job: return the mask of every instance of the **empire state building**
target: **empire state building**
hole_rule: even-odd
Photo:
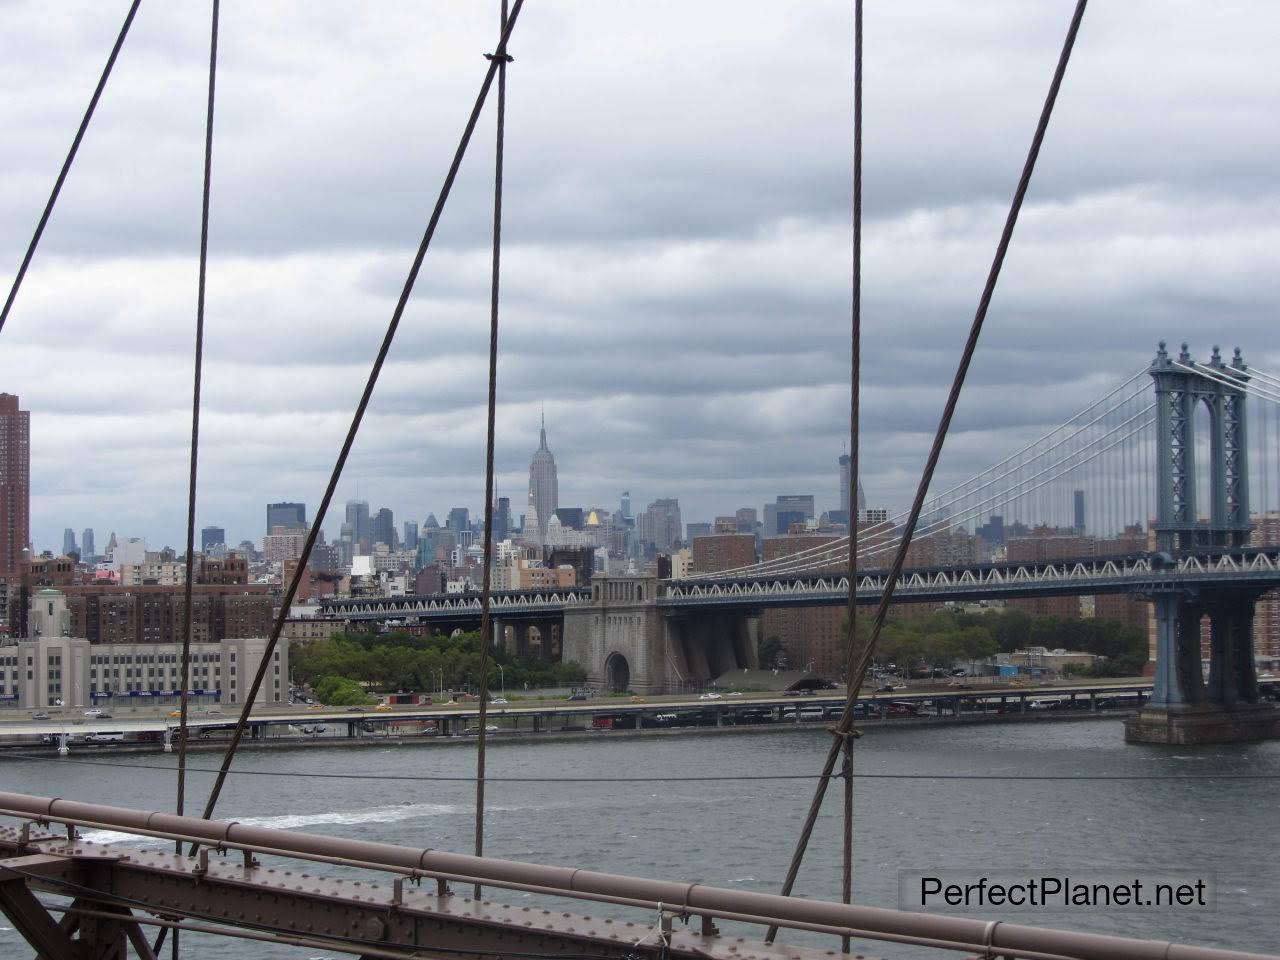
[[[533,455],[530,466],[528,502],[531,511],[535,513],[537,519],[539,534],[545,536],[548,523],[558,506],[558,490],[557,471],[553,455],[547,446],[544,415],[541,427],[539,448]]]

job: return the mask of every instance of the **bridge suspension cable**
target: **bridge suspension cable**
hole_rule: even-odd
[[[860,462],[861,265],[863,21],[863,0],[855,0],[854,8],[853,201],[851,295],[850,467],[846,500],[856,509]],[[843,758],[842,877],[842,902],[850,904],[852,899],[853,795],[853,738],[845,735],[842,739]],[[856,662],[858,542],[859,532],[856,522],[850,522],[847,546],[847,570],[848,585],[846,594],[847,646],[847,670]],[[841,937],[842,952],[847,955],[850,949],[850,937],[845,935]]]
[[[1193,361],[1189,365],[1173,360],[1172,365],[1182,370],[1200,375],[1216,383],[1270,402],[1280,404],[1280,391],[1274,392],[1266,387],[1259,386],[1247,380],[1234,378],[1225,373],[1220,369]]]
[[[280,636],[348,457],[395,337],[409,299],[439,223],[481,113],[525,0],[515,0],[503,32],[473,105],[387,327],[310,529],[306,538],[294,573],[285,592],[267,644],[252,682],[245,694],[242,708],[202,816],[208,820],[215,809],[237,749],[247,728],[250,712],[272,663]]]
[[[1096,459],[1143,433],[1155,424],[1155,419],[1149,417],[1135,427],[1086,456],[1075,455],[1069,460],[1060,461],[1059,465],[1065,463],[1069,466],[1043,479],[1030,488],[1020,491],[1015,499],[1024,498]],[[963,514],[936,521],[930,525],[920,528],[917,537],[921,539],[939,531],[986,513],[988,501],[984,501]],[[763,575],[775,575],[815,570],[815,560],[825,561],[825,565],[834,564],[838,559],[838,553],[833,549],[821,558],[807,558],[799,562],[771,567]],[[868,553],[872,555],[881,555],[893,549],[900,540],[900,536]],[[1152,413],[1154,409],[1153,405],[1145,408],[1120,427],[1114,428],[1107,436],[1119,429],[1130,424],[1140,416]]]
[[[950,489],[950,493],[976,483],[966,491],[964,497],[936,498],[927,504],[934,518],[919,528],[918,537],[978,519],[990,508],[1022,499],[1047,486],[1041,479],[1049,473],[1049,480],[1060,479],[1096,459],[1099,454],[1115,448],[1117,443],[1107,444],[1092,455],[1088,452],[1154,409],[1150,400],[1135,413],[1128,413],[1134,401],[1150,396],[1149,384],[1098,412],[1098,407],[1119,390],[1113,391],[1020,452],[1042,447],[1036,454],[993,476],[993,471],[1014,461],[1018,454]],[[842,537],[787,556],[711,574],[706,579],[767,575],[830,563],[846,548],[850,538]],[[904,512],[889,519],[889,529],[873,532],[859,544],[858,556],[868,558],[888,552],[900,537],[898,529],[907,516]],[[1106,422],[1118,414],[1128,417],[1114,426]],[[1104,432],[1090,434],[1087,440],[1080,439],[1094,427],[1105,428]],[[1044,467],[1041,462],[1052,455],[1060,458]],[[1017,489],[1009,489],[1010,481],[1017,473]],[[1121,386],[1130,385],[1142,372],[1127,379]],[[961,504],[960,514],[950,512],[955,504]],[[1128,432],[1122,439],[1133,439],[1137,432]],[[1086,416],[1091,417],[1082,423],[1076,422]]]
[[[27,271],[30,265],[79,148],[140,5],[141,0],[132,0],[131,4],[61,168],[0,313],[0,332],[7,321]]]
[[[848,737],[852,735],[853,714],[857,696],[885,621],[897,578],[900,574],[955,412],[971,361],[976,349],[1041,147],[1088,0],[1077,0],[1057,64],[993,259],[947,398],[931,449],[919,482],[907,522],[874,617],[868,642],[859,654],[856,672],[849,676],[846,699],[835,737],[825,759],[823,773],[807,812],[782,890],[783,896],[790,896],[825,796],[829,777]],[[766,942],[773,942],[778,928],[771,924],[766,937]]]
[[[204,324],[205,314],[212,155],[220,0],[212,0],[201,218],[193,366],[192,422],[190,439],[183,621],[183,628],[180,658],[179,735],[177,769],[176,814],[181,817],[185,812],[185,799],[192,636],[194,616],[193,608],[194,556]],[[172,943],[172,957],[177,960],[179,952],[179,932],[175,927]],[[182,842],[176,841],[177,852],[181,854]]]
[[[513,58],[503,50],[487,56],[498,64],[495,145],[494,200],[493,211],[486,447],[484,536],[482,574],[480,657],[479,673],[480,693],[477,739],[477,762],[474,839],[475,856],[483,856],[487,725],[487,713],[489,694],[488,661],[493,642],[490,609],[492,576],[496,391],[499,320],[499,301],[505,120],[506,68]],[[506,35],[509,13],[507,0],[500,0],[499,39]],[[478,900],[482,894],[478,883],[473,891]]]

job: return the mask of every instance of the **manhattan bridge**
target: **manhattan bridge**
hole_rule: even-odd
[[[1162,342],[1152,362],[1041,437],[981,473],[928,499],[915,541],[945,540],[957,531],[973,532],[997,516],[1009,528],[1075,529],[1078,494],[1087,506],[1082,527],[1095,532],[1099,549],[1085,557],[908,567],[897,577],[894,595],[903,602],[939,602],[1121,594],[1151,601],[1156,628],[1156,675],[1151,706],[1190,712],[1198,729],[1230,715],[1248,739],[1280,733],[1269,709],[1253,715],[1247,708],[1258,703],[1253,627],[1257,598],[1280,585],[1280,532],[1272,506],[1280,494],[1280,377],[1247,365],[1239,349],[1227,360],[1215,346],[1206,362],[1197,361],[1186,343],[1172,353]],[[510,624],[513,643],[522,643],[530,626],[557,640],[563,656],[586,665],[594,681],[651,693],[754,665],[756,615],[769,608],[844,604],[849,582],[843,575],[848,536],[777,559],[676,581],[647,577],[603,578],[591,589],[498,593],[491,600],[499,634]],[[479,594],[326,601],[327,612],[354,620],[477,625],[481,614]],[[857,602],[872,605],[883,596],[889,558],[900,545],[905,513],[865,528],[858,540]],[[1209,622],[1209,678],[1202,678],[1201,621]],[[1260,513],[1270,542],[1255,540],[1254,512]]]
[[[1267,960],[1260,954],[958,916],[887,909],[852,902],[855,703],[891,602],[1129,593],[1152,604],[1158,635],[1154,696],[1128,731],[1133,739],[1187,743],[1253,739],[1278,733],[1275,709],[1258,702],[1251,636],[1256,599],[1280,584],[1280,545],[1263,530],[1280,486],[1275,406],[1280,400],[1280,378],[1214,349],[1207,359],[1161,345],[1153,362],[1040,439],[958,486],[936,494],[932,482],[1083,20],[1088,0],[1077,1],[915,497],[904,515],[802,553],[690,580],[603,576],[584,591],[503,594],[490,591],[505,99],[510,41],[526,0],[499,0],[497,41],[303,548],[200,817],[185,813],[191,618],[184,634],[175,813],[111,807],[95,801],[0,793],[0,910],[38,957],[54,960],[113,960],[129,956],[198,955],[204,937],[370,958],[570,960],[815,960],[907,945],[971,957],[1049,960]],[[497,88],[487,444],[484,587],[479,595],[334,602],[332,611],[348,618],[479,624],[482,631],[472,854],[267,828],[213,818],[312,550],[481,114]],[[486,725],[491,644],[536,622],[559,632],[562,655],[580,660],[600,680],[647,690],[752,659],[755,616],[769,607],[845,603],[851,639],[860,605],[875,606],[869,641],[848,646],[848,691],[831,739],[779,894],[495,858],[484,850]],[[1118,553],[1031,562],[912,566],[910,546],[993,522],[1073,524],[1076,490],[1084,490],[1088,530],[1129,546]],[[212,0],[195,341],[186,561],[189,612],[198,469],[202,355],[220,0]],[[861,324],[862,0],[853,0],[853,241],[850,409],[851,488],[857,488]],[[842,792],[840,900],[792,896],[827,789]],[[132,1],[0,314],[1,332],[142,0]],[[1200,665],[1201,623],[1211,624],[1208,683]],[[85,829],[128,834],[124,845],[90,841]]]

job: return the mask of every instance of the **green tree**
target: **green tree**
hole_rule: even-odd
[[[324,677],[317,681],[314,687],[315,694],[322,703],[334,706],[361,705],[374,702],[372,697],[368,696],[364,689],[359,683],[343,677]]]
[[[780,639],[775,635],[766,638],[759,643],[758,650],[758,659],[761,669],[772,669],[777,668],[784,654],[784,648]]]

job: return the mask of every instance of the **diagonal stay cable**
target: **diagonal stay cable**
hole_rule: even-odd
[[[1012,201],[993,260],[947,399],[894,561],[874,617],[868,642],[861,652],[856,672],[850,676],[845,705],[837,730],[847,736],[852,730],[854,705],[888,612],[895,588],[960,396],[1013,234],[1088,0],[1077,0],[1060,55]],[[833,739],[790,864],[781,894],[790,896],[824,798],[829,779],[842,748],[843,736]],[[769,927],[766,942],[774,941],[777,927]]]
[[[863,61],[863,0],[855,0],[854,17],[854,95],[853,208],[851,334],[850,455],[849,483],[847,493],[850,509],[846,519],[848,525],[847,590],[846,606],[848,651],[846,677],[850,677],[855,663],[859,524],[857,497],[859,482],[861,305],[862,101]],[[843,747],[842,889],[842,903],[852,903],[853,790],[853,738],[851,729],[837,733],[836,741]],[[849,953],[850,939],[847,935],[841,938],[842,952]]]
[[[361,396],[296,567],[284,596],[269,639],[250,688],[246,692],[242,709],[202,816],[208,820],[215,809],[236,751],[247,727],[250,713],[272,661],[282,630],[351,449],[390,349],[428,249],[432,240],[501,61],[495,58],[505,55],[507,44],[525,0],[515,0],[507,24],[485,76],[445,178]]]
[[[481,607],[480,696],[477,737],[477,765],[475,811],[474,850],[476,856],[483,856],[487,725],[489,655],[492,644],[490,607],[493,541],[494,456],[495,452],[496,380],[498,343],[502,198],[504,150],[506,67],[513,58],[504,51],[486,56],[498,65],[498,86],[496,127],[490,311],[489,368],[487,407],[484,538]],[[500,0],[500,36],[505,36],[509,16],[507,0]],[[474,889],[477,900],[482,894],[478,883]]]
[[[0,314],[0,331],[2,331],[11,311],[24,278],[38,246],[87,129],[142,0],[133,0],[81,121],[19,268]]]

